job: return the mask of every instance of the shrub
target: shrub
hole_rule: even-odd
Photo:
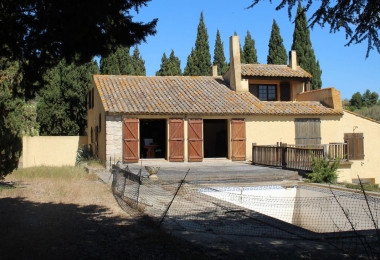
[[[338,177],[337,170],[339,166],[340,162],[340,158],[338,158],[332,161],[328,160],[324,158],[319,158],[315,156],[311,153],[312,159],[312,165],[311,163],[312,173],[307,174],[308,182],[319,183],[336,183]]]
[[[83,148],[78,149],[76,157],[76,164],[78,165],[79,163],[93,159],[93,154],[91,146],[85,145],[81,147]]]

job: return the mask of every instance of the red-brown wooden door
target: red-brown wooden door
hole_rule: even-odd
[[[189,119],[188,122],[188,158],[189,162],[202,162],[203,158],[203,136],[202,132],[203,128],[203,120],[201,119]]]
[[[231,132],[232,154],[232,158],[231,156],[232,161],[242,161],[246,160],[246,138],[245,123],[244,119],[232,119],[231,122]]]
[[[183,119],[169,119],[169,161],[174,162],[183,162],[184,160],[184,124]]]
[[[123,122],[123,158],[124,162],[138,162],[139,159],[138,154],[138,126],[139,120],[136,118],[126,118]]]

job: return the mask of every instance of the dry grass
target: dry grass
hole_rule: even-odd
[[[0,236],[0,254],[2,259],[94,259],[180,259],[205,258],[201,250],[193,250],[177,239],[172,237],[157,229],[149,227],[140,219],[136,219],[135,213],[133,218],[121,209],[112,195],[111,187],[97,180],[97,176],[88,174],[81,167],[38,167],[18,170],[6,177],[5,182],[0,183],[0,228],[2,236]]]

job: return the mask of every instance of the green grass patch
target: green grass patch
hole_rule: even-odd
[[[373,191],[378,192],[380,191],[379,186],[378,184],[370,185],[372,184],[361,184],[363,185],[363,189],[366,191]],[[344,185],[346,188],[355,189],[361,190],[360,184],[345,183]]]
[[[65,166],[61,167],[54,167],[43,166],[39,167],[33,167],[14,170],[10,177],[20,180],[31,179],[41,178],[45,178],[55,180],[72,180],[82,178],[88,175],[82,167]]]
[[[87,162],[87,165],[93,168],[104,168],[104,166],[100,160],[93,159],[91,159],[84,162]]]

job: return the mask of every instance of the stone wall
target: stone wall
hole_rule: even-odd
[[[115,163],[118,161],[122,161],[122,120],[121,116],[106,116],[106,166],[109,167],[111,159],[111,163]]]

